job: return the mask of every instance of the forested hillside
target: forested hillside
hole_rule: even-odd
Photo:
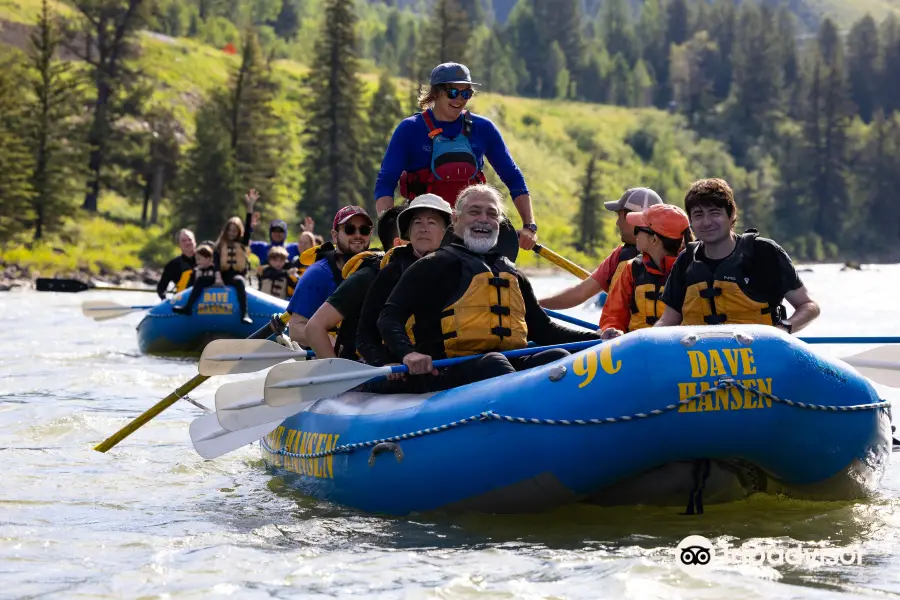
[[[423,81],[436,62],[462,59],[485,85],[470,107],[497,122],[532,189],[543,241],[587,265],[615,243],[611,220],[597,204],[634,185],[649,185],[677,204],[692,179],[722,175],[734,184],[742,210],[742,223],[780,240],[797,257],[806,259],[886,257],[900,235],[900,207],[893,195],[900,182],[900,93],[900,20],[862,18],[845,31],[826,18],[811,35],[789,9],[754,3],[608,0],[587,7],[578,0],[519,0],[503,22],[490,18],[497,8],[469,0],[439,0],[430,7],[336,0],[82,0],[69,4],[3,0],[0,9],[0,135],[0,241],[4,260],[70,267],[159,261],[172,251],[169,233],[186,224],[212,237],[227,217],[240,211],[239,200],[247,186],[261,189],[263,219],[283,217],[296,226],[307,213],[318,218],[317,233],[324,233],[336,192],[323,186],[324,154],[340,155],[341,201],[372,204],[371,189],[383,149],[396,121],[413,111],[410,80]],[[337,148],[321,142],[331,126],[342,130]],[[114,260],[102,249],[111,242],[128,251]],[[336,112],[323,99],[343,98]]]

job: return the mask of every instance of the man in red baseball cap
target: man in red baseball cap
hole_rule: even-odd
[[[343,280],[342,270],[346,262],[354,256],[368,249],[373,228],[373,221],[364,208],[357,206],[346,206],[339,210],[333,219],[332,241],[305,251],[300,258],[301,263],[310,265],[299,280],[288,306],[288,311],[292,315],[289,324],[290,339],[302,345],[308,345],[305,334],[306,323]]]
[[[664,204],[655,204],[640,212],[632,212],[625,215],[626,223],[633,228],[636,248],[641,253],[627,262],[620,275],[613,284],[601,316],[600,328],[603,339],[610,339],[623,333],[653,326],[663,313],[666,307],[661,300],[666,280],[680,252],[693,238],[687,214],[680,207]]]

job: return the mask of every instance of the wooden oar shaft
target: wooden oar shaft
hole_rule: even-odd
[[[537,243],[533,249],[535,253],[583,280],[587,279],[591,274],[581,267],[549,249]]]
[[[210,377],[198,375],[178,388],[176,390],[135,419],[126,426],[96,446],[94,449],[100,452],[106,452],[159,414],[164,410],[195,389]]]
[[[157,305],[124,306],[115,306],[109,305],[111,306],[85,307],[82,309],[85,311],[123,311],[121,312],[129,311],[148,310],[153,308]]]
[[[197,375],[139,416],[130,423],[95,447],[98,452],[106,452],[167,408],[189,393],[210,377],[202,375]],[[281,331],[290,319],[290,313],[286,312],[273,318],[266,325],[252,334],[246,339],[264,339],[275,333]]]

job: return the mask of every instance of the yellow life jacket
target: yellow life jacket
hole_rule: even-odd
[[[241,274],[246,271],[249,261],[246,248],[238,242],[223,242],[218,246],[219,256],[219,264],[221,272],[233,271]]]
[[[686,294],[682,310],[683,325],[750,324],[774,325],[782,316],[781,298],[766,298],[755,291],[749,278],[753,254],[753,245],[758,235],[757,230],[751,229],[739,236],[733,253],[721,263],[713,274],[704,261],[696,257],[702,242],[694,242],[688,245],[687,250],[692,259],[685,273]]]
[[[408,245],[405,243],[398,246],[391,247],[387,252],[386,251],[381,261],[380,269],[383,269],[386,265],[390,263],[394,255],[394,251],[398,248],[402,248]]]
[[[618,258],[618,262],[608,283],[608,290],[611,291],[615,283],[621,275],[622,271],[626,268],[632,259],[640,255],[635,246],[630,244],[624,244],[619,254]]]
[[[662,271],[656,268],[652,261],[647,262],[642,255],[630,260],[627,264],[632,269],[633,285],[633,291],[630,306],[632,312],[627,331],[633,331],[653,326],[663,313],[665,306],[661,300],[667,276],[674,262],[676,257],[666,256]]]
[[[343,278],[342,273],[337,267],[335,253],[335,248],[331,242],[325,242],[323,245],[312,247],[304,251],[297,259],[299,276],[311,265],[320,260],[327,260],[335,283],[339,285]]]
[[[348,278],[361,267],[366,259],[377,259],[379,269],[383,257],[381,252],[377,251],[364,251],[355,255],[346,261],[342,269],[341,275],[344,280]]]
[[[463,356],[493,351],[501,351],[525,348],[527,344],[527,327],[525,317],[525,302],[519,286],[515,266],[502,256],[497,256],[489,266],[478,256],[456,245],[450,245],[442,248],[458,257],[462,265],[462,274],[459,287],[441,314],[441,325],[445,352],[448,357]]]
[[[192,277],[194,273],[194,268],[190,267],[189,265],[185,265],[185,270],[183,270],[178,280],[175,285],[175,293],[178,293],[184,290],[190,286]]]
[[[262,272],[259,278],[259,287],[260,291],[273,296],[284,299],[290,298],[293,294],[298,278],[293,272],[293,269],[289,270],[281,269],[277,270],[268,265]]]

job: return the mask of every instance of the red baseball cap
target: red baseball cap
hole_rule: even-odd
[[[665,204],[658,204],[648,207],[644,212],[633,212],[626,215],[627,223],[634,226],[648,228],[663,237],[674,239],[681,239],[683,232],[691,226],[687,214],[677,206]]]
[[[346,206],[340,209],[335,216],[333,223],[333,230],[337,230],[338,226],[345,223],[353,217],[359,215],[364,216],[372,226],[374,222],[363,207],[352,205],[350,206]]]

